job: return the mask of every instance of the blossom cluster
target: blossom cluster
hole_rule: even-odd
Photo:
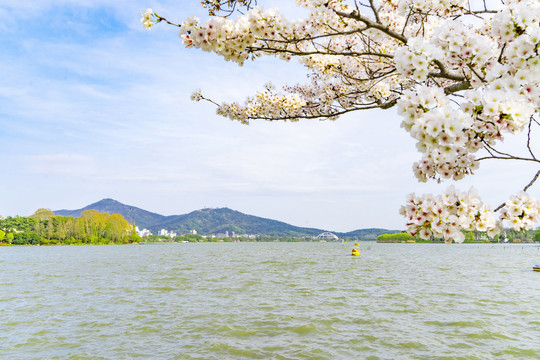
[[[460,243],[466,238],[461,230],[487,232],[490,237],[500,233],[500,228],[491,209],[482,203],[474,189],[462,193],[451,186],[442,196],[434,196],[430,194],[417,196],[413,193],[408,196],[405,205],[400,208],[400,213],[407,218],[408,232],[413,236],[417,235],[421,238],[427,240],[433,237],[444,239],[447,244],[453,242]]]
[[[266,91],[258,92],[254,96],[247,99],[244,107],[235,102],[230,104],[225,103],[220,105],[217,110],[217,114],[228,117],[232,120],[236,120],[246,124],[249,122],[249,118],[262,113],[266,114],[271,119],[286,114],[292,120],[297,120],[298,113],[306,105],[305,100],[301,98],[298,94],[283,94],[275,93],[267,89]]]
[[[416,38],[414,39],[410,39],[407,46],[403,46],[396,49],[394,58],[396,70],[397,70],[403,78],[411,78],[418,82],[426,81],[430,71],[430,59],[436,59],[437,57],[436,48],[425,42],[421,39]]]
[[[509,201],[506,202],[501,212],[500,219],[506,221],[516,230],[532,229],[536,223],[540,222],[540,202],[532,198],[525,192],[521,192],[520,194],[511,197]]]
[[[412,165],[415,176],[421,181],[425,182],[429,178],[436,178],[439,174],[442,178],[458,180],[471,173],[478,167],[478,163],[471,154],[479,149],[482,144],[475,138],[475,134],[471,129],[474,120],[464,111],[454,109],[449,100],[442,89],[438,88],[423,86],[414,91],[406,91],[398,102],[398,111],[403,117],[402,127],[412,135],[417,141],[417,148],[423,155],[422,160]]]
[[[256,8],[249,11],[245,14],[234,20],[221,17],[213,17],[201,25],[200,19],[193,17],[189,17],[183,21],[180,28],[179,35],[183,40],[183,44],[187,47],[193,47],[202,49],[204,51],[212,51],[222,56],[228,61],[232,61],[242,64],[249,57],[249,49],[262,39],[270,41],[274,39],[280,34],[291,34],[302,30],[302,25],[288,22],[287,23],[276,9],[266,10],[260,8]]]
[[[474,154],[485,146],[491,146],[504,139],[504,133],[512,134],[524,130],[540,107],[540,28],[537,23],[540,16],[540,3],[532,1],[523,1],[511,5],[494,16],[491,28],[482,23],[477,27],[454,20],[448,20],[435,27],[429,36],[410,38],[406,46],[399,47],[395,52],[395,65],[402,78],[416,81],[417,85],[405,91],[398,101],[398,111],[403,117],[402,126],[418,141],[417,146],[423,158],[412,166],[418,180],[449,178],[458,180],[473,172],[478,165]],[[443,79],[446,74],[455,74],[456,81],[461,81],[466,87],[469,83],[472,89],[465,91],[458,107],[451,102],[451,92],[445,92],[445,85],[449,86],[456,83]],[[426,81],[435,74],[443,78],[438,87]]]
[[[326,81],[314,75],[309,85],[283,86],[284,93],[276,92],[273,84],[265,84],[265,91],[259,91],[253,96],[247,98],[243,105],[237,102],[229,103],[222,103],[217,110],[218,115],[247,124],[252,119],[261,119],[272,120],[279,119],[285,121],[297,121],[301,117],[310,117],[315,118],[325,113],[328,120],[335,120],[339,114],[349,108],[354,107],[363,97],[359,94],[360,89],[365,93],[364,98],[370,98],[374,92],[384,92],[386,88],[376,86],[359,88],[352,95],[349,88],[338,82]],[[199,90],[192,94],[191,99],[197,101],[204,99]],[[336,104],[336,99],[339,99],[339,104]],[[265,114],[263,118],[261,114]]]
[[[150,29],[156,22],[153,10],[149,8],[142,12],[142,15],[141,22],[146,29]]]
[[[399,14],[406,15],[410,12],[418,12],[426,14],[429,13],[435,13],[448,15],[450,13],[454,13],[460,10],[468,7],[468,1],[464,0],[442,0],[438,1],[424,0],[403,0],[399,1],[398,8]]]
[[[200,89],[196,89],[191,95],[191,100],[194,101],[199,101],[203,99],[203,97],[202,93]]]

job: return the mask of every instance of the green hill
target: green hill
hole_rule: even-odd
[[[228,232],[233,232],[238,235],[249,234],[284,237],[288,236],[292,237],[315,236],[327,230],[312,228],[298,227],[279,221],[245,214],[228,208],[220,208],[214,209],[210,208],[198,210],[182,215],[166,216],[154,213],[132,206],[126,205],[112,199],[105,199],[76,210],[58,210],[53,212],[57,215],[79,217],[83,211],[93,209],[101,212],[118,213],[141,229],[145,228],[150,230],[155,234],[162,229],[175,232],[179,235],[189,233],[192,229],[203,235],[209,235]],[[397,230],[375,229],[361,229],[345,233],[334,232],[337,236],[349,238],[375,240],[379,234],[398,232]]]
[[[205,209],[194,211],[188,214],[167,217],[165,221],[156,224],[148,229],[157,231],[162,228],[173,230],[179,233],[186,233],[191,230],[195,230],[201,234],[211,234],[222,233],[226,231],[238,234],[257,234],[273,236],[315,236],[324,231],[319,229],[297,227],[283,222],[244,214],[240,212],[226,208],[220,208],[216,209]]]
[[[101,212],[106,212],[112,214],[117,213],[122,215],[128,221],[136,224],[140,228],[150,228],[154,224],[161,222],[167,217],[165,216],[154,213],[132,206],[126,205],[112,199],[105,199],[76,210],[58,210],[54,211],[55,214],[63,216],[80,217],[81,213],[84,211],[92,209]]]

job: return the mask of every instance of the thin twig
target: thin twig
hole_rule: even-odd
[[[159,15],[154,13],[154,16],[158,19],[157,22],[161,22],[161,21],[165,22],[170,25],[177,27],[181,27],[181,25],[179,24],[174,23]]]
[[[537,181],[540,176],[540,169],[535,175],[531,181],[524,187],[523,191],[525,192]],[[507,203],[504,203],[500,205],[493,211],[496,212],[503,208],[506,204]]]
[[[528,150],[531,155],[533,159],[537,159],[536,158],[532,150],[530,145],[531,137],[531,131],[532,123],[534,118],[531,116],[528,126],[527,142],[527,146]]]
[[[392,30],[388,27],[374,21],[362,15],[357,11],[353,11],[349,13],[340,11],[334,10],[337,15],[359,21],[364,23],[368,26],[379,30],[393,38],[405,44],[407,43],[408,39],[404,36]]]
[[[370,6],[373,12],[376,19],[377,23],[382,24],[380,19],[379,17],[378,10],[376,8],[373,0],[369,0]]]
[[[539,170],[531,181],[523,190],[523,191],[527,191],[534,183],[540,176],[540,170]]]

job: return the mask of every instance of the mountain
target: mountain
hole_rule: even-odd
[[[159,223],[165,220],[166,216],[154,213],[132,206],[126,205],[112,199],[105,199],[89,205],[81,209],[75,210],[57,210],[53,212],[57,215],[75,217],[79,217],[83,211],[90,210],[92,209],[101,212],[106,212],[112,214],[119,213],[127,220],[136,224],[140,228],[150,228],[154,224]]]
[[[172,229],[179,233],[186,233],[193,229],[197,230],[199,234],[208,234],[223,233],[226,231],[238,234],[262,234],[272,236],[315,236],[324,231],[319,229],[297,227],[283,222],[245,214],[228,208],[219,208],[217,209],[205,209],[194,211],[188,214],[167,217],[165,221],[155,225],[151,230],[159,228]]]
[[[238,234],[256,234],[272,236],[289,236],[294,237],[315,236],[325,231],[321,229],[300,227],[295,226],[279,221],[245,214],[228,208],[206,209],[197,210],[187,214],[166,216],[154,213],[132,206],[126,205],[112,199],[105,199],[77,210],[58,210],[53,212],[57,215],[79,217],[83,211],[92,209],[101,212],[118,213],[141,229],[146,228],[155,233],[162,229],[172,230],[179,234],[185,234],[194,229],[200,234],[207,235],[228,232],[234,232]],[[393,233],[398,231],[382,229],[361,229],[346,233],[334,233],[341,237],[346,237],[374,239],[379,235],[385,233]]]

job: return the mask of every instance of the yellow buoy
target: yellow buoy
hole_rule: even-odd
[[[355,248],[353,248],[352,251],[352,256],[360,256],[360,254],[359,249]]]

